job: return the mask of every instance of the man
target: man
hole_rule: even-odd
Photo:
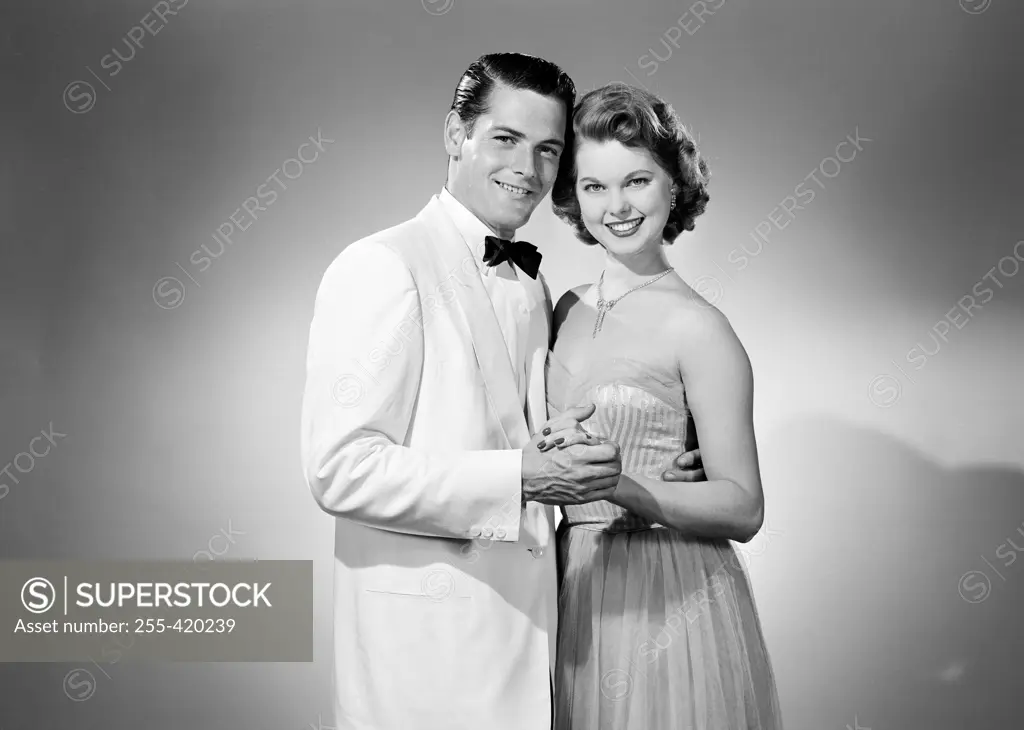
[[[461,78],[443,132],[449,163],[446,187],[413,219],[347,246],[329,267],[318,290],[310,337],[302,429],[302,458],[308,485],[321,508],[337,518],[335,555],[335,708],[338,730],[409,730],[428,729],[549,730],[551,723],[550,673],[555,657],[557,580],[554,552],[554,506],[605,499],[615,487],[621,468],[617,445],[600,441],[560,451],[536,448],[546,434],[589,418],[594,406],[572,409],[548,424],[543,371],[550,338],[551,295],[536,268],[541,257],[531,245],[513,239],[551,187],[567,145],[575,93],[573,82],[553,63],[520,54],[491,54],[476,61]]]

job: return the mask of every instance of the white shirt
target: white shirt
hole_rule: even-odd
[[[461,234],[479,265],[481,278],[497,318],[517,380],[517,390],[525,414],[527,387],[526,344],[528,340],[529,316],[529,302],[526,291],[519,277],[528,275],[507,261],[493,268],[482,263],[485,250],[485,236],[496,235],[444,187],[438,199]]]

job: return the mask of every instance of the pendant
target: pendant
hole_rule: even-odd
[[[597,303],[598,312],[592,338],[596,338],[596,336],[601,329],[606,313],[610,310],[611,305],[600,299]]]

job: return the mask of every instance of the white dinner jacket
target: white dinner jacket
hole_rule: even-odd
[[[527,424],[505,342],[470,248],[436,197],[413,219],[349,245],[329,266],[318,290],[310,334],[302,418],[302,462],[308,484],[321,509],[336,517],[334,608],[335,713],[338,730],[550,730],[549,674],[555,661],[557,601],[553,508],[532,502],[521,508],[521,450],[547,418],[544,373],[551,320],[551,298],[541,278],[535,281],[516,269],[531,301],[527,345]]]

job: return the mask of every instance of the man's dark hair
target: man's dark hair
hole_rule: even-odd
[[[537,57],[516,53],[493,53],[482,56],[471,64],[459,81],[450,110],[457,113],[471,136],[477,118],[488,111],[490,95],[495,85],[499,82],[513,89],[523,89],[533,91],[541,95],[558,98],[566,105],[567,128],[575,103],[576,88],[570,77],[555,64]]]

